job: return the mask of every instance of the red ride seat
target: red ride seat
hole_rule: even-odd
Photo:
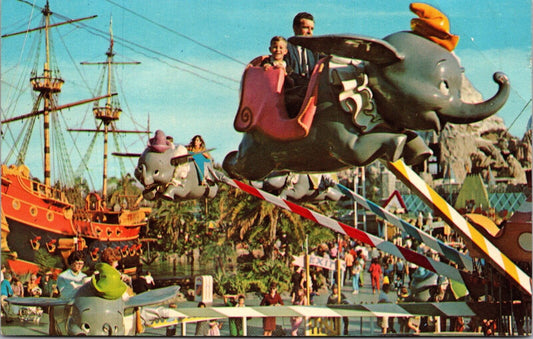
[[[285,105],[283,86],[285,78],[283,69],[271,68],[265,71],[262,67],[254,66],[259,64],[263,57],[259,57],[253,60],[251,64],[244,72],[241,84],[242,88],[239,108],[234,123],[234,128],[241,132],[250,132],[256,130],[270,137],[281,141],[302,139],[308,135],[316,110],[319,76],[324,67],[325,58],[320,60],[315,67],[309,83],[303,103],[298,114],[295,118],[289,118]]]

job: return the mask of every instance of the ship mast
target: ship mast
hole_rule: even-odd
[[[59,77],[54,75],[51,69],[50,52],[50,28],[94,18],[97,16],[87,17],[68,21],[56,24],[50,24],[50,17],[53,13],[49,8],[49,2],[47,1],[45,6],[41,11],[44,17],[44,26],[15,33],[2,35],[2,38],[18,35],[40,30],[44,30],[45,34],[45,58],[42,76],[35,75],[30,78],[30,82],[34,91],[39,93],[37,101],[43,100],[43,109],[26,114],[3,120],[2,124],[8,123],[32,117],[39,115],[43,115],[44,163],[44,184],[51,187],[51,158],[50,135],[50,114],[55,111],[79,105],[103,98],[101,97],[84,100],[60,106],[56,106],[56,101],[54,96],[60,93],[64,80]],[[107,95],[112,96],[116,95],[116,93]]]
[[[50,145],[50,136],[49,132],[50,122],[50,112],[52,108],[52,97],[54,93],[59,93],[64,82],[60,77],[52,77],[50,69],[50,55],[49,32],[50,17],[52,13],[49,9],[49,4],[48,1],[42,11],[45,19],[45,37],[46,57],[43,72],[43,76],[29,78],[34,91],[39,92],[39,96],[43,98],[44,103],[43,118],[44,142],[44,185],[51,186]]]
[[[84,129],[69,129],[69,131],[86,132],[104,132],[103,158],[102,199],[106,202],[107,196],[107,179],[108,157],[108,139],[109,131],[124,133],[149,133],[149,131],[135,131],[117,130],[115,127],[114,122],[118,120],[122,111],[118,103],[113,102],[109,95],[104,106],[98,106],[96,103],[93,109],[94,117],[102,122],[103,130],[98,129],[94,130]],[[119,64],[140,64],[140,62],[115,62],[114,59],[115,54],[113,50],[114,42],[112,27],[112,20],[111,18],[109,31],[110,33],[110,45],[108,50],[106,53],[106,62],[82,62],[81,65],[104,65],[107,74],[106,87],[108,95],[113,89],[113,71],[112,66]]]

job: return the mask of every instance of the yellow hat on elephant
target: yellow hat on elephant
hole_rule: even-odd
[[[448,18],[441,12],[435,8],[425,3],[410,3],[410,10],[420,17],[411,20],[411,27],[412,31],[436,43],[450,51],[452,51],[456,46],[459,40],[459,36],[450,33],[450,27]]]
[[[127,285],[122,281],[120,272],[108,264],[104,263],[98,263],[95,268],[99,273],[97,278],[95,274],[92,278],[92,285],[96,290],[98,295],[105,299],[114,300],[120,298],[124,293],[127,289]]]

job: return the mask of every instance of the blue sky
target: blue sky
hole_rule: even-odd
[[[132,122],[146,126],[149,115],[151,130],[161,129],[174,137],[176,142],[186,143],[197,133],[205,137],[208,148],[217,148],[211,153],[219,163],[229,151],[237,149],[242,135],[233,129],[233,120],[238,106],[239,82],[245,64],[257,55],[266,54],[270,38],[275,35],[292,36],[292,17],[299,11],[307,11],[315,15],[315,34],[353,33],[380,38],[394,32],[409,29],[409,21],[415,15],[408,10],[410,1],[325,1],[321,0],[305,1],[159,1],[152,2],[133,0],[68,1],[50,0],[52,12],[71,19],[94,15],[98,17],[78,25],[63,26],[53,32],[55,51],[62,76],[66,81],[60,99],[61,104],[91,97],[98,79],[99,69],[95,66],[79,66],[80,61],[103,62],[108,45],[107,33],[111,16],[115,38],[115,61],[141,61],[140,65],[117,66],[117,85],[124,114],[118,124],[121,129],[141,128]],[[511,80],[512,90],[508,102],[499,113],[512,134],[521,138],[531,115],[531,105],[519,116],[531,97],[531,2],[523,0],[504,1],[443,0],[427,1],[449,16],[452,33],[459,35],[460,40],[455,52],[461,60],[467,76],[486,99],[498,90],[491,76],[496,71],[504,71]],[[22,35],[2,39],[2,118],[31,112],[30,90],[22,94],[15,105],[10,104],[16,87],[28,84],[28,70],[22,67],[32,40]],[[36,10],[30,23],[31,6],[18,1],[2,1],[2,35],[39,25],[39,14]],[[63,111],[63,118],[69,128],[93,128],[91,105]],[[77,167],[89,141],[87,135],[64,136],[67,141],[78,144],[79,151],[73,151],[71,156],[73,167]],[[142,152],[148,138],[129,135],[120,141],[129,152]],[[100,186],[101,157],[95,152],[89,166],[96,188]],[[33,176],[42,177],[40,156],[28,161]],[[2,145],[2,158],[15,141],[6,137]],[[110,159],[110,177],[119,173],[116,159]],[[126,160],[126,169],[133,173],[134,160]],[[22,123],[13,123],[10,129],[19,129]],[[44,0],[29,0],[43,7]],[[39,153],[39,140],[31,141]],[[53,17],[53,23],[62,21],[60,17]]]

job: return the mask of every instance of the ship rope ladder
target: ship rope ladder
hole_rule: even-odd
[[[59,177],[55,179],[58,180],[63,184],[69,186],[74,185],[74,171],[71,162],[70,157],[70,153],[66,146],[63,136],[62,130],[64,130],[61,122],[61,116],[58,114],[52,114],[51,117],[52,127],[54,131],[52,134],[52,139],[55,146],[54,148],[59,150],[55,152],[54,160],[58,169]]]
[[[95,144],[96,144],[97,134],[95,133],[92,138],[87,149],[80,162],[75,172],[74,171],[75,178],[78,178],[82,176],[85,171],[89,172],[88,169],[87,163],[90,158],[94,148]]]
[[[120,151],[121,149],[120,144],[119,142],[117,133],[114,132],[115,129],[116,131],[115,125],[116,124],[112,123],[113,128],[112,131],[113,140],[115,145],[115,149],[119,152],[122,152]],[[127,173],[123,159],[120,157],[118,157],[119,164],[121,172],[120,172],[122,177],[123,176],[127,174]]]

